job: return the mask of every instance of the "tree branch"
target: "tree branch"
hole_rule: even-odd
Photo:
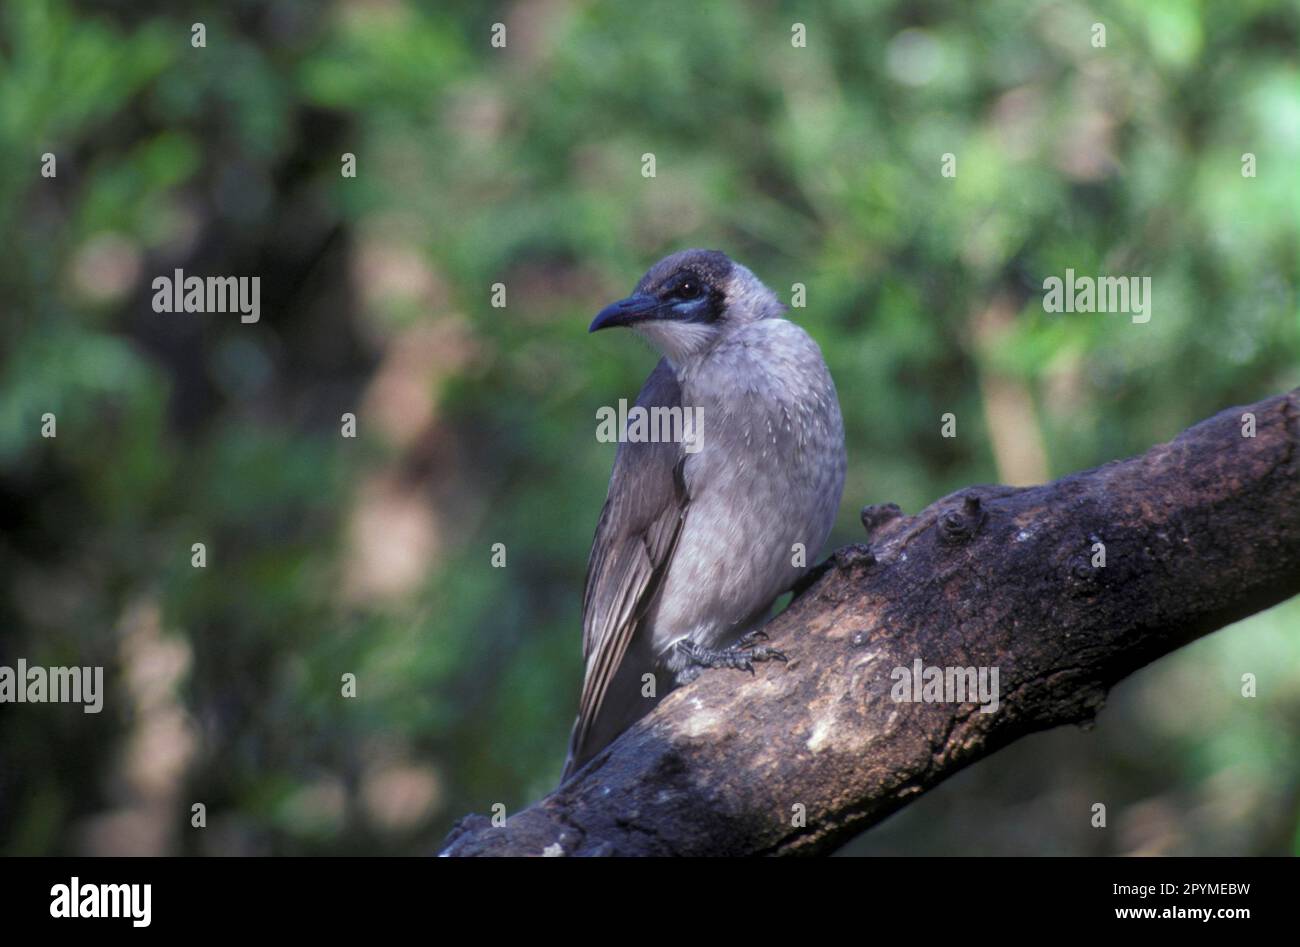
[[[790,663],[761,665],[754,677],[716,670],[675,691],[564,786],[496,828],[482,815],[462,819],[443,844],[450,855],[616,854],[621,855],[772,855],[828,853],[960,769],[1030,732],[1093,719],[1114,683],[1161,655],[1300,591],[1300,389],[1242,408],[1229,409],[1139,456],[1034,487],[978,486],[959,491],[909,518],[891,506],[863,510],[869,543],[839,549],[823,574],[766,629]],[[997,668],[1001,706],[987,714],[972,702],[904,702],[894,699],[895,668],[912,668],[917,658],[924,666]],[[1243,435],[1243,414],[1257,419],[1254,438]],[[1104,546],[1105,566],[1093,566],[1098,542]],[[806,826],[796,827],[797,806],[804,807]]]

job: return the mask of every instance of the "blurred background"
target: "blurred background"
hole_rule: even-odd
[[[558,779],[580,682],[580,590],[614,448],[594,440],[595,409],[633,395],[657,357],[626,333],[587,337],[588,320],[664,253],[692,245],[725,249],[790,301],[793,283],[806,285],[807,306],[790,313],[820,342],[839,387],[851,463],[835,545],[861,539],[860,506],[895,501],[910,513],[968,483],[1041,481],[1139,452],[1210,414],[1300,385],[1300,5],[1249,0],[991,3],[423,3],[371,0],[12,2],[0,14],[0,665],[104,665],[107,697],[98,716],[73,705],[0,705],[0,853],[427,853],[463,814],[534,802]],[[1300,599],[1162,659],[1117,688],[1093,731],[1060,730],[1027,738],[968,770],[847,847],[856,854],[1276,854],[1300,851]],[[189,275],[261,276],[261,322],[243,326],[236,314],[155,314],[150,281],[180,267]],[[1081,275],[1150,275],[1153,318],[1043,312],[1042,281],[1070,267]],[[1108,804],[1109,828],[1089,826],[1095,801]],[[1241,674],[1258,675],[1259,697],[1241,697]],[[944,412],[957,416],[957,438],[939,436]],[[194,542],[207,544],[207,568],[191,567]],[[190,827],[192,804],[206,805],[207,828]],[[44,413],[57,416],[57,438],[39,436]],[[345,412],[357,415],[357,438],[340,436]],[[341,675],[356,674],[356,698],[341,697]],[[45,152],[57,156],[57,176],[40,176]],[[493,283],[506,285],[506,308],[491,306]],[[192,47],[192,23],[204,23],[206,48]]]

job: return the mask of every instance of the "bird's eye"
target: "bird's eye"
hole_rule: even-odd
[[[679,283],[673,291],[673,295],[684,300],[689,300],[698,298],[701,293],[701,287],[699,281],[695,279],[686,279]]]

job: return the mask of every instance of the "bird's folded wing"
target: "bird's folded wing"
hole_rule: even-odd
[[[623,443],[619,444],[606,500],[592,546],[585,586],[583,612],[585,674],[579,712],[571,744],[571,760],[582,756],[584,741],[603,704],[606,692],[668,567],[685,517],[689,500],[683,477],[684,452],[680,443]],[[636,403],[645,407],[680,407],[680,389],[670,365],[662,360],[646,381]]]

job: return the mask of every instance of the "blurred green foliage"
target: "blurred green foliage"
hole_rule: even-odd
[[[802,282],[808,306],[791,312],[823,345],[847,420],[850,468],[836,544],[857,538],[860,505],[893,501],[912,511],[967,483],[1054,477],[1140,451],[1220,409],[1300,385],[1300,8],[1294,3],[1121,0],[1093,3],[431,3],[265,0],[191,4],[49,0],[0,7],[0,582],[0,662],[106,665],[106,711],[0,706],[0,852],[338,853],[428,851],[460,814],[529,803],[557,779],[579,684],[579,605],[585,562],[613,452],[593,439],[595,408],[632,395],[656,358],[626,336],[587,338],[586,322],[662,254],[687,246],[719,247],[745,263],[786,298]],[[1037,735],[974,767],[855,844],[858,851],[1278,853],[1300,846],[1300,604],[1293,601],[1162,661],[1118,688],[1096,731]],[[150,281],[174,270],[262,277],[262,320],[152,312]],[[1153,319],[1043,312],[1042,280],[1065,272],[1152,277]],[[1092,802],[1110,805],[1112,832],[1087,827]],[[1238,696],[1245,672],[1259,675],[1260,697]],[[359,438],[340,437],[343,413],[356,413]],[[959,419],[956,439],[938,436],[944,412]],[[44,413],[57,415],[58,438],[39,437]],[[193,803],[207,806],[207,829],[190,828]],[[194,542],[207,544],[207,568],[191,567]],[[507,308],[490,306],[492,284],[507,286]],[[342,675],[356,674],[357,697],[341,697]],[[494,543],[505,544],[507,568],[491,568]],[[506,48],[489,43],[496,22],[507,24]],[[41,177],[44,153],[57,156],[57,177]],[[205,24],[206,47],[191,46],[192,23]],[[356,178],[340,175],[344,153],[356,155]]]

